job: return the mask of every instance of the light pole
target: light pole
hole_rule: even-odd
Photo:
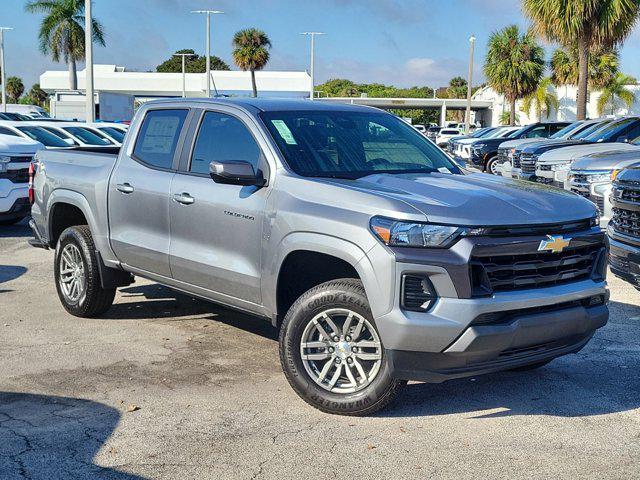
[[[185,59],[186,57],[195,56],[195,54],[181,53],[183,54],[174,54],[174,56],[177,56],[182,58],[182,98],[186,98],[186,74],[185,72],[186,68]]]
[[[474,54],[474,48],[476,37],[472,34],[469,39],[470,45],[469,68],[468,72],[467,89],[467,101],[465,119],[465,134],[468,135],[470,128],[471,103],[472,81],[473,68]]]
[[[4,31],[13,30],[13,28],[9,27],[0,27],[0,65],[1,73],[0,80],[2,87],[2,98],[3,112],[6,112],[7,108],[6,95],[6,71],[5,66],[4,43]]]
[[[310,36],[311,41],[310,44],[310,100],[314,100],[314,40],[316,35],[324,35],[327,33],[321,32],[302,32],[301,35],[305,35]]]
[[[211,14],[223,14],[224,12],[216,10],[196,10],[191,12],[195,14],[206,14],[206,75],[207,79],[206,86],[206,95],[209,99],[211,95],[210,82],[210,75],[211,67],[210,63],[211,49]]]
[[[85,58],[86,62],[85,67],[85,84],[86,106],[86,122],[95,122],[94,90],[93,67],[93,54],[92,41],[93,43],[92,27],[91,0],[85,0]]]

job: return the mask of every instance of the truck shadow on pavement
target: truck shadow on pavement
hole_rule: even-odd
[[[0,238],[10,238],[8,237],[19,238],[32,237],[33,235],[28,225],[29,219],[24,219],[17,224],[4,226],[0,226]]]
[[[0,284],[6,283],[18,278],[27,272],[27,268],[23,266],[11,265],[4,265],[0,264]],[[0,287],[0,294],[12,291],[13,290],[4,289]]]
[[[51,479],[74,478],[105,478],[121,480],[135,480],[144,478],[94,464],[93,459],[115,428],[120,417],[120,413],[116,409],[96,402],[72,398],[18,393],[0,392],[0,474],[0,478],[34,478]]]

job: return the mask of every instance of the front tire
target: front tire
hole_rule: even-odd
[[[58,295],[64,308],[74,316],[90,318],[99,316],[106,312],[112,305],[115,295],[115,289],[102,289],[98,265],[98,260],[96,250],[90,230],[87,225],[68,227],[62,233],[58,241],[55,254],[55,279]]]
[[[488,173],[498,176],[500,175],[500,173],[497,168],[498,168],[499,164],[498,163],[498,158],[497,156],[493,156],[488,160],[485,168],[485,172]]]
[[[374,322],[362,283],[356,279],[341,279],[324,283],[309,290],[294,303],[284,319],[280,333],[280,359],[285,376],[296,393],[309,404],[322,411],[333,414],[362,416],[371,414],[385,407],[391,402],[405,382],[393,379],[385,358],[384,349]]]

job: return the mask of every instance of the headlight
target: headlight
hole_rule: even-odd
[[[381,217],[373,217],[370,222],[371,231],[384,243],[389,246],[402,247],[429,247],[444,248],[449,246],[461,235],[467,230],[461,227],[404,221],[397,220]]]
[[[610,181],[611,177],[611,173],[602,173],[604,174],[599,174],[589,175],[586,177],[588,182],[591,183],[606,182]]]
[[[473,145],[473,149],[481,149],[485,147],[487,145],[483,143],[478,143],[480,144],[475,144]]]
[[[568,170],[570,167],[570,163],[562,163],[560,164],[555,164],[550,166],[550,169],[553,171],[557,171]]]

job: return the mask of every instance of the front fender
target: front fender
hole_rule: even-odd
[[[270,263],[267,274],[263,280],[263,287],[265,306],[272,312],[276,312],[278,274],[287,256],[293,252],[305,250],[333,256],[347,262],[355,269],[363,283],[374,317],[383,313],[387,310],[383,288],[380,284],[370,260],[367,256],[367,252],[357,245],[347,240],[320,233],[308,232],[293,232],[284,237],[276,248],[277,254]]]

